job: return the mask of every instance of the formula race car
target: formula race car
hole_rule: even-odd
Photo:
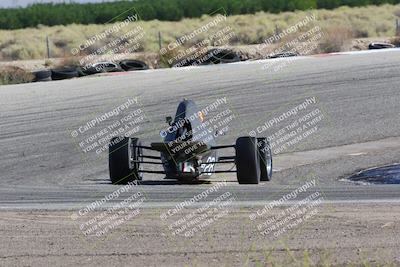
[[[272,176],[272,153],[266,137],[259,138],[247,136],[237,138],[235,144],[229,145],[216,145],[216,137],[221,133],[212,131],[213,126],[205,120],[204,112],[198,108],[194,101],[184,99],[180,102],[174,120],[171,116],[166,118],[168,125],[165,130],[160,132],[163,141],[151,143],[150,146],[143,145],[139,139],[134,137],[117,136],[110,140],[109,149],[109,170],[111,182],[115,184],[124,184],[136,180],[142,180],[143,173],[164,174],[166,179],[174,179],[184,182],[189,182],[209,178],[214,173],[227,173],[236,172],[238,183],[243,184],[257,184],[261,181],[269,181]],[[217,150],[234,148],[235,156],[218,156]],[[216,164],[232,164],[236,165],[236,170],[229,169],[225,170],[215,170]],[[146,169],[142,167],[149,164],[158,164],[163,166],[163,170]],[[147,150],[158,151],[161,156],[152,156],[143,152]]]

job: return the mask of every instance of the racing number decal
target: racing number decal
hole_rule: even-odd
[[[208,172],[206,173],[204,174],[206,175],[212,175],[212,173],[207,173],[209,172],[213,172],[214,168],[214,165],[216,165],[212,163],[210,164],[202,164],[206,166],[204,166],[203,172]],[[216,160],[216,158],[214,157],[208,157],[206,163],[213,162],[217,161]]]

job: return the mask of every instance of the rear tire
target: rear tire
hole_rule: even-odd
[[[111,182],[114,184],[125,184],[137,180],[142,180],[142,174],[139,172],[140,168],[140,163],[133,161],[137,161],[141,159],[142,149],[135,147],[141,144],[138,138],[122,137],[115,137],[111,139],[109,149],[109,169]]]
[[[272,154],[269,143],[267,139],[267,138],[262,137],[264,138],[257,138],[257,145],[260,163],[260,180],[263,181],[270,181],[272,177]]]
[[[260,180],[260,173],[259,158],[257,148],[257,139],[254,137],[239,137],[236,141],[236,147],[235,145],[236,155],[236,160],[235,158],[237,173],[237,177],[239,184],[258,184]]]

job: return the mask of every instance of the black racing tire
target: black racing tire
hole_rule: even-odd
[[[150,68],[148,66],[145,62],[137,60],[123,60],[119,62],[120,67],[124,70],[127,71],[146,70]]]
[[[141,144],[138,138],[122,137],[115,137],[110,140],[109,151],[109,167],[110,179],[113,184],[125,184],[137,180],[142,180],[142,173],[140,173],[140,163],[133,161],[137,161],[141,159],[142,149],[135,146],[141,146]]]
[[[240,58],[238,54],[232,51],[224,49],[215,49],[213,50],[212,50],[208,53],[213,53],[213,55],[210,60],[212,63],[217,64],[221,64],[239,62],[240,60]]]
[[[46,81],[50,81],[52,80],[51,76],[52,74],[51,70],[47,69],[43,70],[41,70],[33,72],[34,77],[35,76],[34,80],[35,82]]]
[[[121,72],[124,70],[120,68],[120,66],[112,62],[98,62],[100,63],[95,63],[90,66],[88,66],[84,68],[82,68],[82,72],[86,75],[91,75],[100,73],[115,72]]]
[[[396,47],[392,44],[388,43],[378,43],[374,42],[376,43],[370,43],[368,47],[371,50],[378,49],[382,49],[392,48]]]
[[[270,181],[272,178],[272,153],[269,142],[268,142],[267,138],[263,137],[261,138],[257,138],[257,145],[260,163],[260,180],[263,181]]]
[[[235,151],[236,153],[235,160],[237,172],[237,179],[240,184],[258,184],[260,180],[260,175],[259,158],[257,148],[257,139],[254,137],[249,137],[239,137],[236,141]]]
[[[51,76],[52,80],[60,80],[74,78],[79,76],[77,69],[74,67],[67,67],[69,68],[53,69],[51,71]]]

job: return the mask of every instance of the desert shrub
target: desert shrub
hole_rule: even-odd
[[[337,52],[341,51],[342,45],[343,47],[344,42],[351,38],[352,38],[352,30],[346,27],[340,26],[331,26],[331,27],[324,29],[324,36],[322,41],[320,42],[319,47],[319,52],[326,53]]]
[[[14,66],[3,66],[5,67],[0,67],[0,84],[2,85],[13,84],[24,83],[33,81],[34,77],[33,73],[28,72],[21,68]]]
[[[15,44],[3,49],[3,50],[5,54],[7,54],[9,59],[14,60],[21,59],[25,59],[32,58],[32,51],[20,44]]]
[[[400,36],[398,36],[393,38],[389,41],[397,47],[400,47]]]
[[[361,29],[355,29],[353,32],[354,39],[355,38],[365,38],[369,37],[369,35],[368,31]]]

